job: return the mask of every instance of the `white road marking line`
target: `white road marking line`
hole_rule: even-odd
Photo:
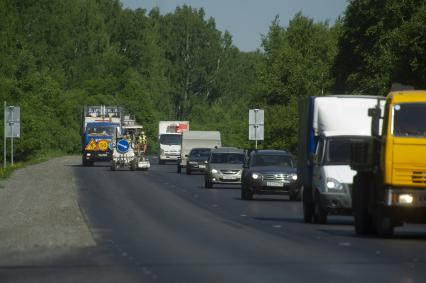
[[[242,217],[246,217],[248,215],[244,214],[239,215]]]
[[[271,227],[276,228],[282,228],[282,225],[274,225]]]
[[[350,246],[353,245],[349,242],[341,242],[337,245],[342,246]]]

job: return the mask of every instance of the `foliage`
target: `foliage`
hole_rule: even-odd
[[[426,6],[423,0],[362,0],[350,1],[344,16],[335,23],[317,22],[299,13],[285,26],[281,25],[278,17],[272,22],[268,32],[262,39],[263,50],[252,52],[242,52],[234,46],[230,33],[218,31],[214,18],[207,18],[204,10],[184,5],[167,14],[161,14],[157,8],[150,11],[123,9],[119,0],[28,1],[24,0],[0,0],[0,97],[11,105],[21,105],[21,139],[16,140],[16,159],[26,160],[52,150],[76,154],[81,150],[80,140],[81,112],[84,105],[121,105],[144,125],[154,150],[159,120],[189,119],[193,130],[221,130],[224,146],[254,147],[248,140],[248,108],[265,108],[266,118],[264,148],[281,148],[295,152],[297,141],[297,102],[299,97],[337,92],[385,94],[393,81],[425,88],[426,47]]]

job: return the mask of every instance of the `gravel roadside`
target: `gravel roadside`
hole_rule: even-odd
[[[80,158],[76,156],[68,156],[52,159],[46,162],[15,171],[8,179],[0,182],[0,255],[28,252],[60,248],[90,247],[96,245],[78,205],[78,198],[73,167],[80,164]]]

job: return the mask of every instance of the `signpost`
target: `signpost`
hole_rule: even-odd
[[[257,150],[257,144],[258,140],[264,141],[264,110],[262,109],[250,109],[249,112],[249,140],[254,140],[255,142],[255,147]]]
[[[13,140],[15,138],[20,138],[20,107],[14,106],[7,106],[6,102],[4,102],[4,169],[7,164],[6,160],[7,144],[7,138],[11,138],[11,164],[13,167],[13,145],[14,147]]]

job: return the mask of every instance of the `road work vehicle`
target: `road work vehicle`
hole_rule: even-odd
[[[305,223],[315,222],[321,224],[327,223],[327,218],[329,214],[346,215],[352,215],[352,181],[356,172],[350,168],[350,160],[351,140],[356,137],[358,140],[371,139],[371,118],[366,115],[368,109],[375,106],[377,102],[377,97],[371,96],[346,95],[310,97],[299,100],[299,117],[298,168],[297,173],[299,186],[302,193],[304,219]]]
[[[131,170],[138,170],[136,169],[147,170],[150,168],[150,163],[148,158],[146,157],[147,141],[142,125],[137,124],[136,121],[128,116],[126,116],[123,123],[121,135],[117,132],[113,150],[110,169],[114,171],[119,168],[128,168]]]
[[[361,235],[374,234],[384,237],[391,236],[394,232],[394,227],[403,225],[404,222],[421,223],[426,223],[426,91],[396,91],[391,93],[385,98],[377,98],[376,106],[369,109],[365,116],[369,116],[372,120],[372,138],[368,140],[356,140],[352,141],[351,160],[351,167],[358,172],[354,178],[353,193],[353,207],[355,219],[355,232]]]
[[[159,148],[159,164],[162,165],[167,161],[171,161],[176,162],[179,158],[181,150],[181,136],[183,132],[189,131],[189,121],[159,121],[159,138],[158,142]]]
[[[82,138],[82,162],[83,166],[89,166],[93,165],[95,161],[110,161],[112,154],[114,136],[117,131],[120,132],[123,118],[123,110],[121,107],[111,106],[85,106],[83,111],[82,128],[81,134]]]
[[[221,136],[219,131],[187,131],[182,133],[181,140],[181,150],[177,166],[177,172],[181,173],[182,168],[187,168],[188,164],[188,157],[191,149],[196,148],[210,148],[212,149],[216,147],[221,147]]]

